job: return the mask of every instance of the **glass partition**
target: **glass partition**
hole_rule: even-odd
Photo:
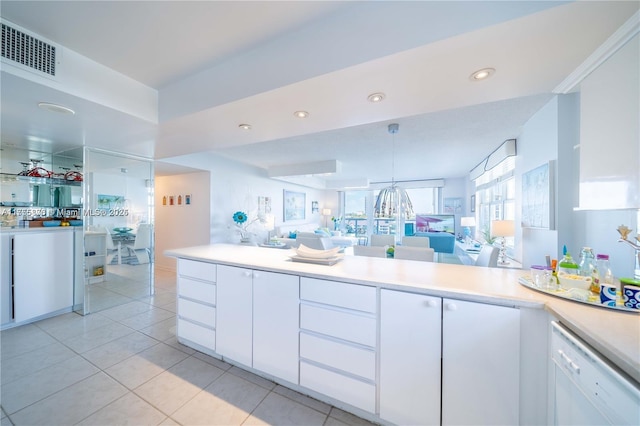
[[[81,279],[76,279],[76,310],[85,314],[96,312],[141,299],[148,298],[154,294],[153,280],[154,248],[153,185],[153,160],[89,148],[84,148],[83,206],[82,210],[83,228],[83,252],[77,253],[76,264],[82,264]]]

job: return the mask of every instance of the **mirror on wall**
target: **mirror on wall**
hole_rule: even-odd
[[[81,279],[76,280],[75,304],[76,310],[86,314],[100,311],[152,296],[154,292],[153,281],[154,245],[153,190],[153,164],[151,160],[107,151],[85,148],[84,152],[83,211],[83,252],[77,254],[76,264],[82,264]]]

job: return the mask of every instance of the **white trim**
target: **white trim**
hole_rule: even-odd
[[[572,91],[578,85],[592,72],[602,64],[640,31],[640,11],[638,11],[630,18],[599,47],[580,65],[555,88],[553,89],[553,93],[560,94],[566,94]]]

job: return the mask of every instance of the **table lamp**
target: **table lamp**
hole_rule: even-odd
[[[513,237],[515,234],[515,222],[512,220],[495,220],[491,222],[490,235],[496,237],[501,237],[501,244],[498,263],[500,265],[505,265],[509,264],[506,255],[506,247],[505,245],[506,237]]]
[[[271,239],[270,236],[271,230],[272,232],[275,228],[275,216],[271,214],[266,214],[265,217],[263,225],[265,229],[266,229],[268,233],[267,238],[267,243],[269,243]]]
[[[471,217],[461,217],[461,225],[464,229],[465,240],[467,240],[471,239],[471,227],[475,227],[476,226],[475,217],[473,216]]]
[[[328,218],[332,213],[331,209],[325,208],[323,209],[322,210],[322,214],[325,218],[325,228],[327,228]]]

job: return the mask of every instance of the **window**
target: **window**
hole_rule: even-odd
[[[395,234],[396,228],[394,219],[374,218],[373,213],[373,208],[379,192],[379,190],[362,190],[360,191],[346,191],[340,195],[344,196],[343,221],[337,226],[346,233],[359,235],[382,234]],[[405,221],[405,225],[411,228],[411,223],[415,227],[415,213],[421,213],[433,214],[437,211],[438,187],[428,187],[426,188],[411,188],[407,189],[407,193],[412,203],[414,210],[414,214]]]
[[[477,213],[478,217],[477,233],[485,239],[489,236],[490,224],[492,220],[515,220],[515,180],[514,176],[515,162],[515,157],[508,157],[498,165],[475,180],[476,186],[476,198],[478,201],[478,209]],[[514,237],[507,237],[505,241],[507,248],[507,254],[513,255]]]

